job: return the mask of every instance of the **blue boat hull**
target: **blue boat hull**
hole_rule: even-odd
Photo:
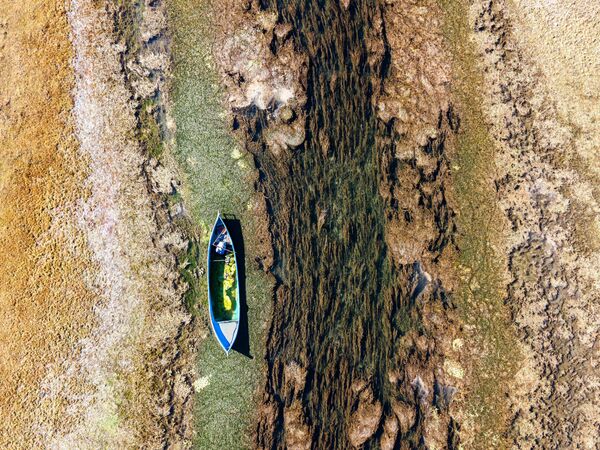
[[[225,223],[219,213],[214,224],[208,246],[207,264],[208,290],[208,303],[212,329],[217,340],[225,352],[229,353],[235,341],[239,327],[240,305],[239,273],[236,253],[233,241]],[[235,299],[231,309],[224,311],[222,294],[224,281],[219,272],[225,267],[225,259],[234,257],[235,269]],[[232,300],[227,296],[228,301]]]

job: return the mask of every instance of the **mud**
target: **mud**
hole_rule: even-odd
[[[265,265],[277,279],[267,357],[268,371],[254,444],[260,448],[374,448],[475,448],[592,447],[597,440],[595,359],[597,355],[597,210],[594,163],[595,121],[592,68],[593,23],[577,2],[568,5],[571,21],[560,8],[524,1],[406,1],[277,2],[246,2],[231,14],[223,39],[222,79],[230,95],[233,128],[243,137],[259,172],[258,190],[266,196],[274,258]],[[530,27],[538,31],[552,26],[569,34],[564,43],[553,33],[530,33]],[[281,87],[294,94],[281,101]]]

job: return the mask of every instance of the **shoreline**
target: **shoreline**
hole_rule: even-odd
[[[192,320],[180,302],[184,287],[177,268],[177,255],[188,243],[170,221],[162,200],[176,182],[166,166],[151,159],[150,152],[138,135],[147,125],[139,122],[136,112],[145,98],[160,90],[161,66],[156,64],[165,50],[144,45],[160,33],[160,24],[153,20],[160,15],[160,4],[142,5],[139,14],[115,31],[115,19],[126,13],[125,7],[85,0],[73,0],[69,14],[74,57],[73,115],[79,154],[90,164],[87,177],[82,183],[88,194],[69,211],[76,217],[78,227],[84,235],[95,268],[82,277],[94,295],[92,314],[94,323],[86,337],[72,343],[72,351],[58,367],[47,373],[42,385],[46,399],[66,405],[61,423],[42,432],[43,445],[51,447],[68,447],[163,446],[185,440],[185,427],[178,423],[191,389],[187,380],[188,368],[181,364],[186,354],[176,347],[185,343],[178,338]],[[170,373],[176,366],[180,376],[174,379]],[[136,26],[150,35],[136,34]]]

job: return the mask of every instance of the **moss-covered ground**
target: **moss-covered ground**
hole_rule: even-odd
[[[473,362],[472,389],[465,395],[467,416],[475,438],[468,446],[474,448],[506,448],[503,433],[509,419],[509,407],[506,392],[516,370],[520,357],[509,315],[504,303],[505,294],[504,261],[499,248],[506,221],[498,208],[493,182],[496,169],[494,163],[494,144],[489,135],[482,108],[483,79],[477,63],[474,45],[470,40],[467,2],[463,0],[438,0],[445,14],[444,33],[449,43],[453,60],[454,96],[459,105],[461,124],[452,165],[453,192],[458,208],[459,244],[460,252],[458,269],[462,278],[457,300],[463,319],[472,331],[476,358]]]

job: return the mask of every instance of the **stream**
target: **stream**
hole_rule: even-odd
[[[365,34],[377,7],[374,1],[354,1],[346,12],[338,2],[297,1],[278,2],[279,12],[284,22],[293,24],[295,44],[309,56],[307,119],[307,140],[289,160],[282,163],[267,152],[256,152],[256,162],[261,174],[260,188],[269,200],[272,224],[271,228],[277,264],[272,270],[278,280],[272,327],[267,345],[268,374],[266,392],[277,413],[276,423],[280,424],[296,393],[286,386],[284,372],[289,363],[297,364],[307,370],[306,385],[300,395],[304,419],[312,430],[312,448],[348,448],[346,425],[355,401],[352,394],[353,383],[363,380],[370,383],[375,399],[381,401],[385,409],[387,366],[392,360],[393,319],[400,306],[401,298],[394,288],[397,274],[387,253],[384,237],[384,204],[379,193],[381,143],[387,129],[377,121],[371,103],[373,73],[367,61]],[[257,446],[283,448],[283,427],[277,425],[269,431],[259,432]]]

